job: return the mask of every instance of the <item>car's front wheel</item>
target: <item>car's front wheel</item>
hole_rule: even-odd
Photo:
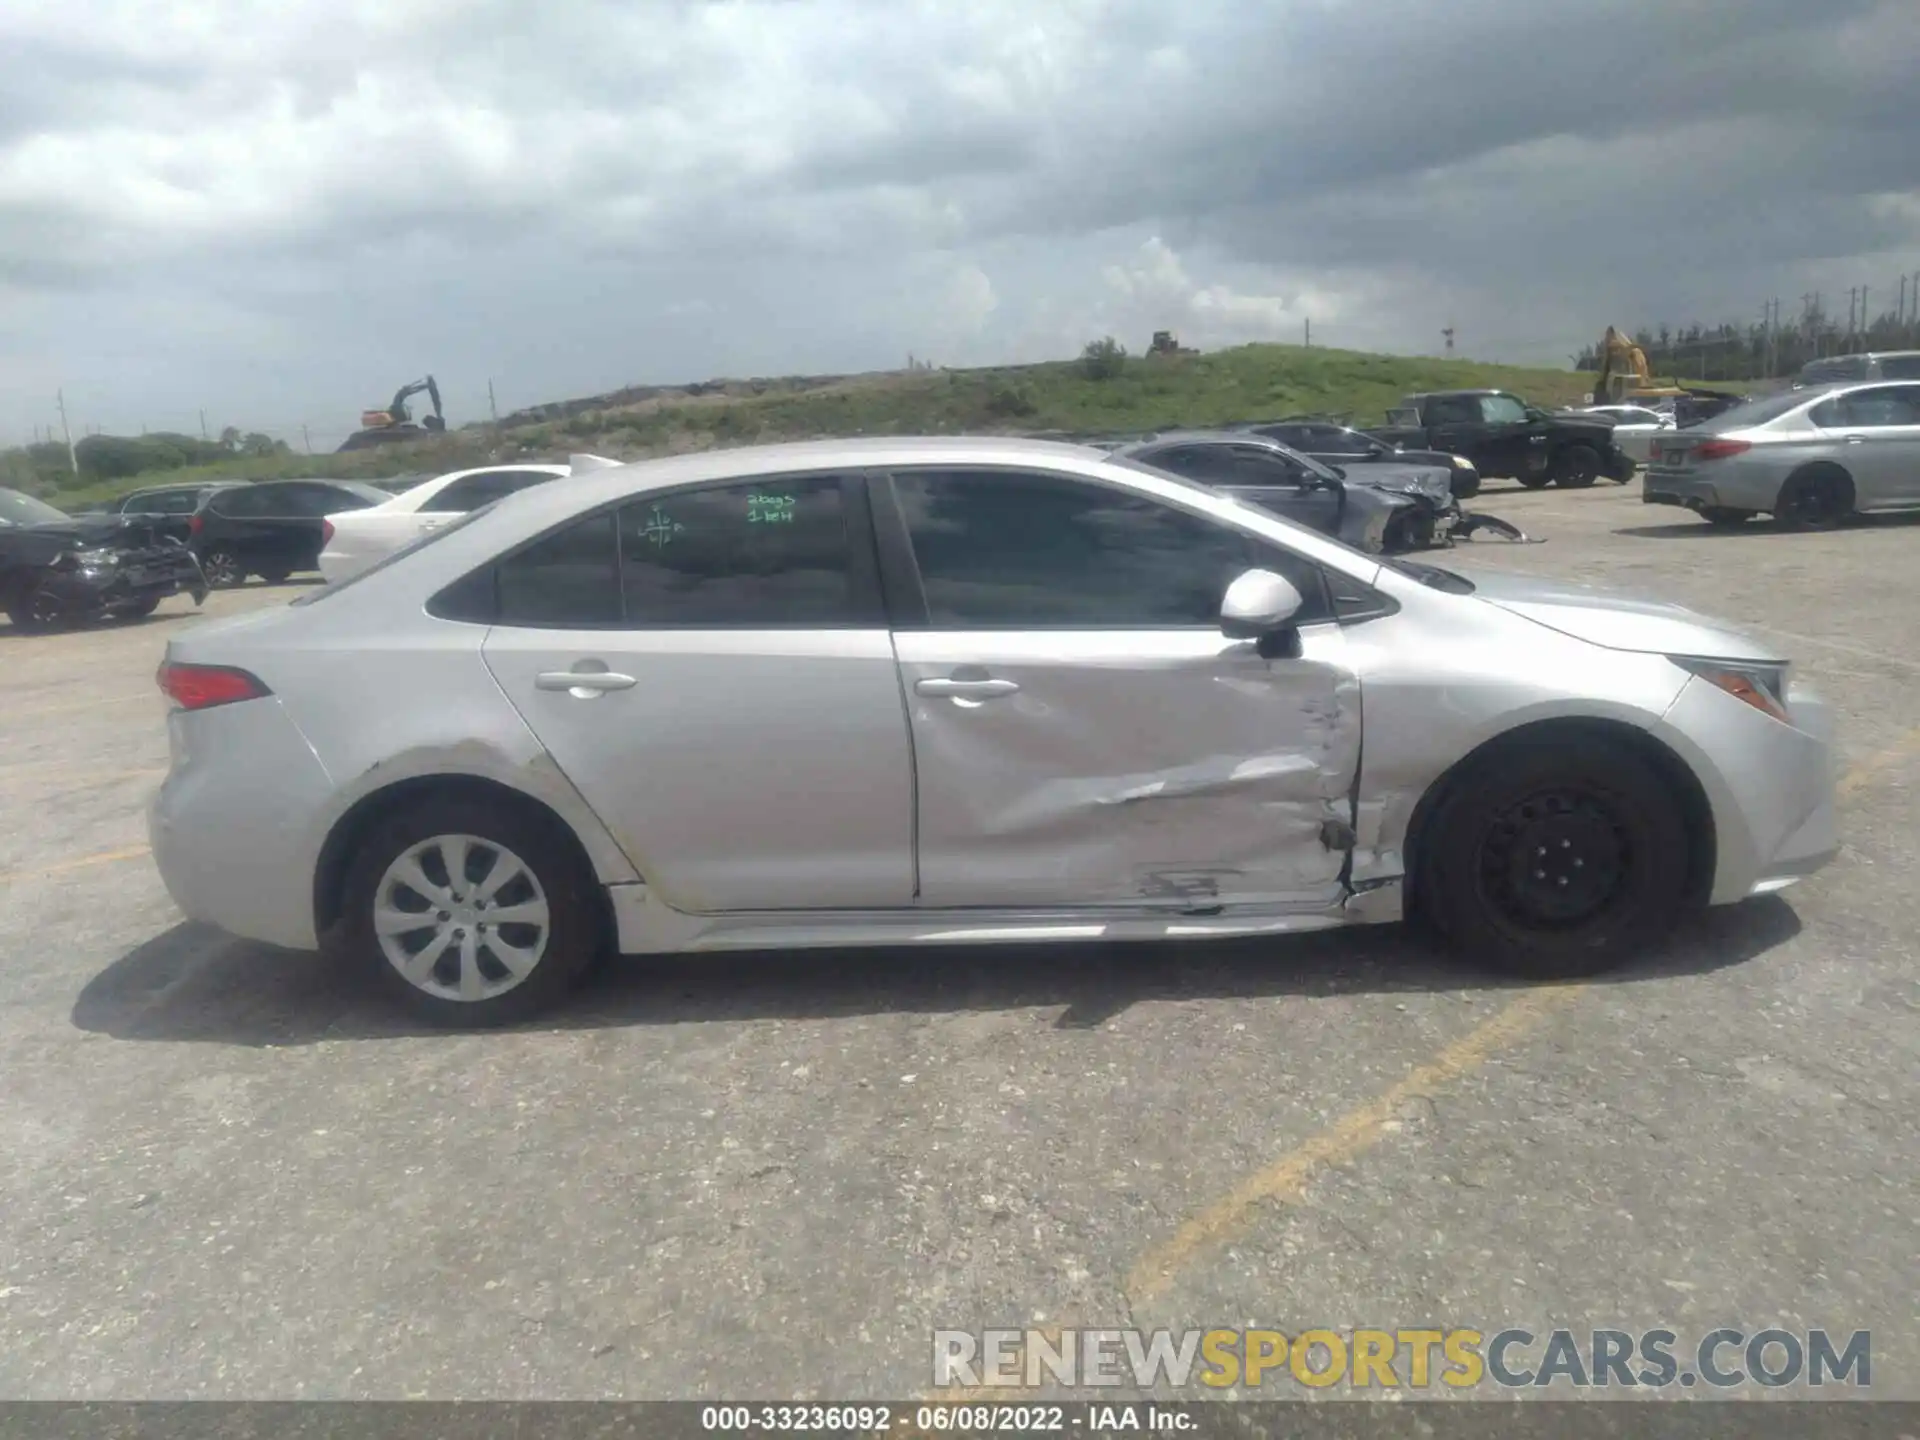
[[[1498,970],[1535,978],[1555,978],[1598,973],[1636,957],[1666,938],[1684,911],[1691,855],[1686,824],[1668,782],[1634,750],[1604,737],[1586,736],[1515,741],[1475,761],[1448,785],[1419,841],[1419,903],[1442,935],[1464,956]]]
[[[396,811],[374,826],[348,869],[343,914],[346,952],[372,965],[389,991],[417,1016],[440,1027],[489,1027],[526,1020],[560,1000],[592,963],[601,939],[594,879],[556,825],[516,806],[462,796],[437,796]]]

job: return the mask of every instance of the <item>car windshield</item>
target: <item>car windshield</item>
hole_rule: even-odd
[[[1455,572],[1435,566],[1398,557],[1381,557],[1379,561],[1383,566],[1431,588],[1453,594],[1473,594],[1476,588],[1471,581]]]
[[[13,527],[62,522],[73,517],[53,506],[16,490],[0,489],[0,526]]]

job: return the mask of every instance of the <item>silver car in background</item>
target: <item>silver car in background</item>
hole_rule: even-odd
[[[1786,529],[1828,529],[1856,514],[1920,509],[1920,381],[1857,384],[1793,390],[1749,401],[1699,424],[1658,437],[1643,484],[1643,501],[1692,509],[1712,525],[1734,526],[1768,512]]]
[[[826,441],[671,457],[531,487],[450,523],[338,586],[171,636],[157,680],[170,700],[171,767],[150,811],[153,852],[164,883],[186,915],[244,937],[363,964],[429,1020],[474,1026],[518,1020],[555,1001],[598,953],[1212,938],[1280,934],[1418,915],[1475,962],[1531,976],[1587,973],[1641,956],[1689,909],[1775,890],[1821,867],[1837,849],[1828,711],[1773,645],[1672,605],[1368,556],[1229,496],[1091,448],[1019,439]]]
[[[1656,437],[1676,429],[1677,422],[1673,414],[1648,407],[1622,404],[1583,407],[1573,412],[1600,416],[1614,421],[1612,436],[1618,447],[1638,464],[1644,466],[1650,462]]]

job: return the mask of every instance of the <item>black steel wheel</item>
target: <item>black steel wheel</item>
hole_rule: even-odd
[[[1708,506],[1699,510],[1700,517],[1710,525],[1717,528],[1735,528],[1747,522],[1755,512],[1729,507]]]
[[[1570,731],[1500,743],[1447,780],[1416,845],[1417,903],[1464,956],[1504,972],[1546,978],[1597,973],[1634,958],[1665,939],[1685,906],[1692,858],[1686,824],[1668,779],[1631,746],[1591,731]]]

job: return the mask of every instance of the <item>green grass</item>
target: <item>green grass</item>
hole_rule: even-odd
[[[1432,389],[1484,387],[1508,389],[1545,408],[1579,402],[1591,384],[1591,374],[1293,346],[1255,345],[1198,355],[1130,359],[1115,378],[1091,379],[1075,361],[973,370],[877,374],[825,384],[803,380],[742,382],[719,393],[653,397],[630,404],[588,405],[563,419],[456,429],[444,437],[343,455],[248,458],[59,490],[52,497],[66,508],[85,506],[150,483],[316,476],[369,479],[589,451],[626,459],[728,445],[855,435],[1073,432],[1207,426],[1308,411],[1339,414],[1362,426],[1381,424],[1385,409],[1405,393]]]

